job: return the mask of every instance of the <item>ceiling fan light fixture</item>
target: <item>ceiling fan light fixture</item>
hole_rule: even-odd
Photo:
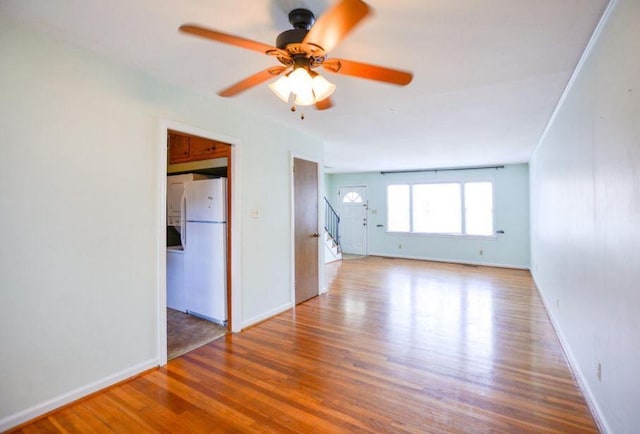
[[[288,76],[284,75],[274,82],[268,85],[272,92],[282,100],[286,103],[288,103],[290,98],[291,90],[291,85]]]
[[[312,80],[312,87],[316,102],[322,101],[331,96],[334,92],[336,88],[335,84],[332,83],[319,74],[316,73]]]
[[[296,96],[295,101],[295,105],[298,106],[309,106],[315,104],[316,100],[310,88],[307,91],[301,94],[293,94]]]
[[[288,76],[290,86],[290,92],[296,95],[295,103],[296,105],[303,106],[311,105],[315,103],[315,99],[312,88],[313,82],[311,76],[305,67],[297,67]]]
[[[317,73],[309,70],[303,67],[298,67],[288,74],[269,84],[269,87],[275,95],[279,97],[283,102],[289,103],[293,96],[295,105],[302,106],[308,106],[324,100],[334,93],[336,86]]]

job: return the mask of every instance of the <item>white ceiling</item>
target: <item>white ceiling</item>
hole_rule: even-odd
[[[265,84],[223,101],[251,114],[265,116],[318,137],[326,143],[326,164],[328,172],[338,172],[470,166],[527,162],[604,9],[608,0],[369,0],[375,13],[364,21],[329,55],[412,71],[415,79],[407,88],[322,72],[336,86],[333,108],[323,111],[306,108],[303,121],[269,91]],[[268,56],[179,33],[177,29],[182,23],[192,23],[273,45],[279,32],[290,28],[286,13],[297,7],[307,7],[319,16],[336,0],[0,0],[0,13],[159,78],[217,99],[215,92],[277,62]]]

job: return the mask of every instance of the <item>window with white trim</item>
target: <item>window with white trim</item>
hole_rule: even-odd
[[[387,185],[387,227],[389,232],[401,232],[421,234],[435,234],[489,236],[494,235],[493,196],[493,183],[489,181],[475,182],[468,182],[397,184]]]
[[[356,192],[348,192],[343,198],[343,203],[362,203],[363,201],[362,196]]]

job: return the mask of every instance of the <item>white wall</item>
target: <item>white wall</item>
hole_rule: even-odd
[[[532,273],[588,397],[598,410],[606,429],[616,433],[638,432],[640,421],[640,266],[640,4],[637,0],[619,0],[613,7],[583,65],[577,71],[575,78],[531,161]],[[597,377],[597,363],[602,367],[601,381]]]
[[[369,254],[387,256],[391,256],[527,268],[529,264],[529,181],[528,166],[524,164],[508,165],[503,169],[466,170],[412,173],[402,173],[381,175],[380,172],[327,175],[327,185],[326,191],[330,194],[328,198],[337,211],[337,187],[351,185],[366,185],[368,189],[369,210],[368,219]],[[494,209],[496,230],[504,230],[504,234],[493,237],[469,237],[414,235],[387,233],[387,209],[386,186],[393,183],[414,182],[471,181],[474,180],[490,180],[494,182]]]
[[[238,139],[239,168],[242,203],[240,222],[241,318],[234,318],[244,324],[291,304],[290,199],[290,152],[296,152],[322,159],[322,144],[280,125],[266,123],[252,116],[233,113],[220,98],[203,98],[106,61],[92,53],[40,36],[0,18],[0,185],[2,224],[0,228],[0,341],[4,350],[0,362],[0,431],[87,392],[157,364],[159,350],[156,341],[157,247],[158,215],[165,207],[159,200],[158,133],[162,118]],[[251,208],[260,208],[261,219],[250,219]]]

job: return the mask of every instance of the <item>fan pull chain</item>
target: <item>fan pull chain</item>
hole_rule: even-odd
[[[295,104],[293,104],[290,109],[293,112],[295,112],[297,109]],[[301,120],[304,120],[305,118],[304,112],[301,112],[300,117]]]

